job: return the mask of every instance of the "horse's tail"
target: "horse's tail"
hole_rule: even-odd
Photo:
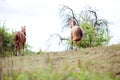
[[[14,45],[16,45],[19,41],[20,40],[15,41],[14,39]]]
[[[14,36],[14,46],[16,46],[19,42],[19,37],[17,32]]]
[[[82,28],[81,26],[80,29],[80,36],[83,37],[84,33],[83,29]]]

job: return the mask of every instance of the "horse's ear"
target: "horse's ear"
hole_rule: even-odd
[[[23,29],[23,26],[21,26],[21,29]]]

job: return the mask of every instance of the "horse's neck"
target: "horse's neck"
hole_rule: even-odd
[[[25,35],[26,37],[26,32],[25,32],[21,30],[21,33]]]

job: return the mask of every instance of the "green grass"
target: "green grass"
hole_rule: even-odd
[[[103,47],[97,47],[91,48],[81,49],[77,51],[72,50],[74,51],[57,52],[53,52],[38,54],[21,56],[17,56],[1,58],[0,60],[2,60],[2,66],[0,66],[1,75],[0,80],[120,80],[120,73],[119,75],[120,69],[120,45],[118,44],[119,45],[115,45]]]
[[[4,79],[2,80],[14,80],[12,79],[17,80],[120,80],[120,78],[117,78],[113,77],[113,75],[105,73],[102,72],[102,73],[91,71],[87,70],[83,70],[85,69],[78,71],[80,72],[77,72],[73,70],[69,70],[69,66],[68,69],[67,69],[63,71],[60,72],[62,73],[59,73],[55,71],[53,71],[49,68],[42,68],[40,69],[36,72],[24,72],[20,73],[15,71],[14,70],[13,75],[12,77],[8,75],[4,75],[3,77]]]

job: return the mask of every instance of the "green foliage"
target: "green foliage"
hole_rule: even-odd
[[[10,33],[9,33],[8,29],[9,30],[5,25],[5,24],[1,25],[0,26],[0,42],[1,46],[0,44],[1,52],[4,53],[8,52],[12,54],[12,51],[14,50],[13,46],[14,48],[13,43],[13,36],[14,32]],[[10,54],[6,54],[3,56],[8,55]]]
[[[80,21],[80,25],[83,29],[84,33],[84,35],[82,39],[81,44],[78,45],[81,46],[85,48],[87,47],[102,46],[108,44],[109,40],[110,42],[111,37],[109,36],[109,32],[108,21],[104,19],[99,19],[99,17],[96,11],[96,10],[90,8],[86,9],[85,7],[85,11],[84,9],[80,15],[78,16],[80,16],[79,23]]]
[[[106,32],[105,30],[102,30],[98,32],[97,31],[91,24],[87,23],[85,24],[81,24],[82,29],[83,27],[84,35],[80,44],[80,46],[82,46],[84,48],[88,47],[101,46],[105,45],[109,42],[110,38],[109,36],[105,36]]]

